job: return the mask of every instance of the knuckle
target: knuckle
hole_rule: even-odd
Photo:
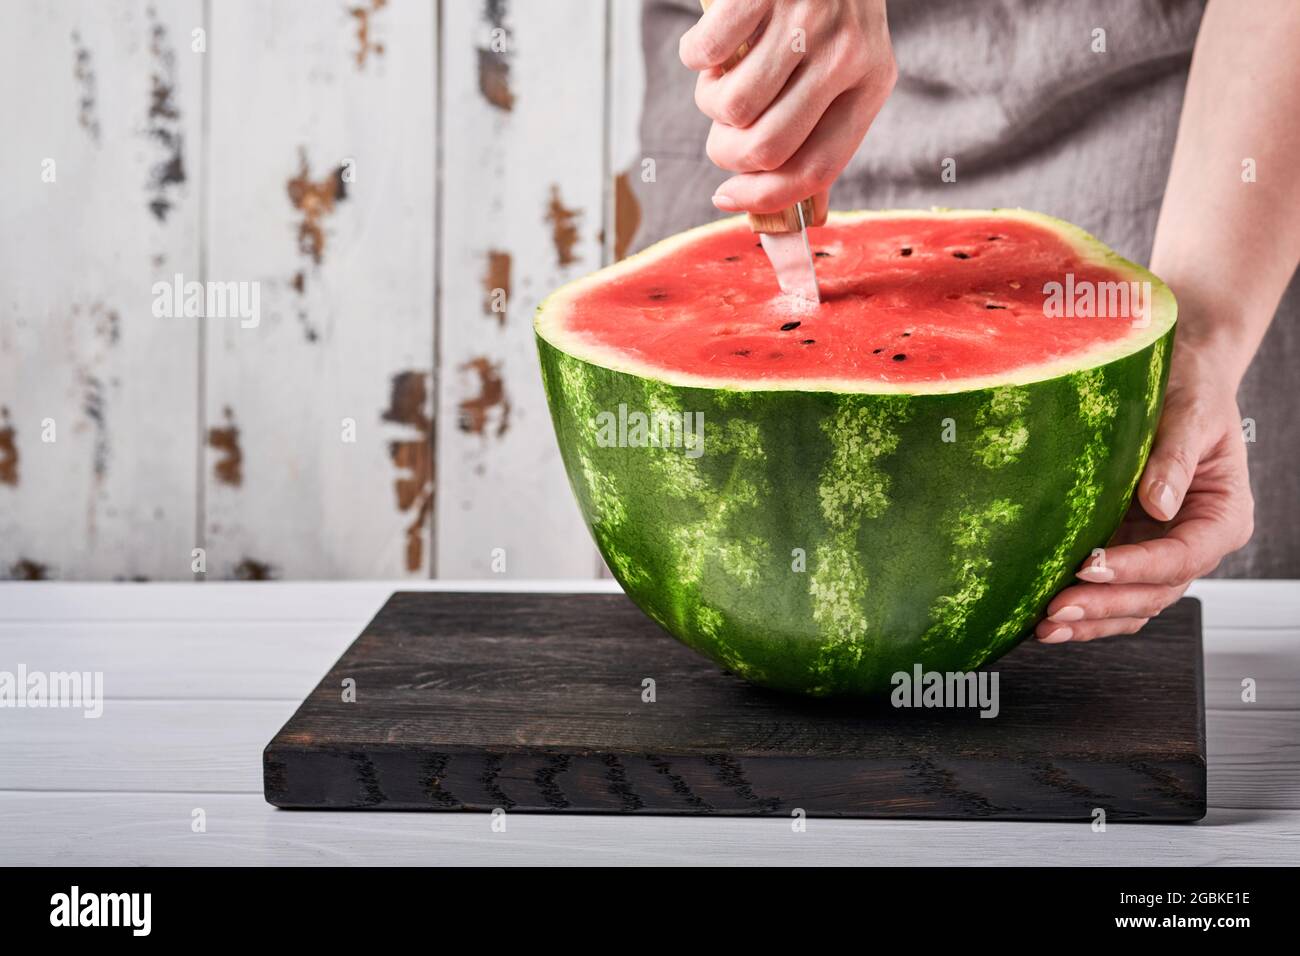
[[[828,157],[822,156],[812,156],[805,161],[801,173],[801,182],[806,192],[810,194],[826,188],[832,184],[839,172],[838,165]]]
[[[1170,602],[1166,599],[1164,595],[1153,595],[1144,602],[1143,601],[1139,611],[1140,616],[1147,618],[1158,616],[1167,607]]]
[[[1176,446],[1169,451],[1166,459],[1169,464],[1178,469],[1189,479],[1194,473],[1197,462],[1196,458],[1186,447]]]
[[[715,118],[727,125],[739,128],[743,128],[749,125],[755,119],[756,111],[752,102],[745,96],[733,93],[722,100],[717,109],[718,114]]]
[[[778,169],[784,162],[787,157],[783,155],[783,151],[779,143],[769,138],[765,138],[754,143],[745,153],[745,164],[751,171],[770,171]]]

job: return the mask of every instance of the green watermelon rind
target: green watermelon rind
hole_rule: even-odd
[[[705,386],[668,381],[671,376],[574,354],[573,342],[555,342],[554,313],[573,292],[562,290],[539,307],[536,328],[542,376],[562,457],[582,513],[608,566],[631,599],[674,637],[756,684],[813,695],[885,693],[896,671],[966,671],[996,659],[1024,637],[1092,549],[1106,544],[1127,509],[1152,444],[1167,379],[1177,306],[1165,284],[1075,227],[1044,216],[1016,211],[1068,236],[1093,256],[1134,279],[1150,281],[1159,301],[1149,330],[1136,330],[1127,353],[1090,357],[1090,366],[1021,382],[912,394],[819,388]],[[705,453],[693,459],[680,449],[601,447],[594,417],[622,404],[633,410],[704,413]],[[860,215],[996,215],[1000,212],[892,212]],[[636,257],[588,278],[635,269]],[[688,242],[697,230],[667,242]]]

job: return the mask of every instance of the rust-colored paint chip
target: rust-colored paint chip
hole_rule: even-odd
[[[389,407],[380,415],[382,421],[409,427],[419,433],[417,438],[389,442],[389,453],[397,473],[395,488],[398,510],[403,513],[414,513],[406,529],[405,566],[409,572],[419,571],[423,565],[424,527],[432,508],[434,497],[433,424],[427,410],[428,396],[425,371],[407,370],[395,374],[391,379]]]
[[[507,308],[511,293],[511,282],[512,260],[510,253],[497,250],[489,250],[487,254],[487,269],[483,279],[483,284],[485,293],[483,306],[485,315],[496,317],[499,325],[504,326],[507,318]]]
[[[235,423],[232,409],[227,405],[223,411],[227,423],[225,427],[210,428],[208,434],[208,445],[223,455],[214,463],[214,478],[220,483],[238,487],[242,484],[242,452],[239,440],[239,429]]]
[[[574,253],[574,248],[579,238],[579,234],[577,222],[582,214],[580,210],[568,208],[563,203],[558,185],[552,185],[550,199],[547,207],[546,220],[551,226],[553,242],[556,251],[558,264],[562,267],[572,265],[578,261]]]
[[[485,100],[494,107],[508,113],[513,109],[515,98],[510,85],[510,50],[512,35],[505,22],[508,10],[506,0],[485,0],[483,18],[490,30],[490,39],[487,47],[480,46],[477,50],[479,89]]]
[[[630,174],[624,172],[615,177],[615,236],[614,257],[616,261],[625,258],[641,222],[641,209],[631,186]]]
[[[14,580],[39,581],[48,579],[48,565],[26,558],[20,558],[10,566],[9,573],[10,578]]]
[[[156,142],[163,150],[163,158],[152,167],[148,187],[150,210],[159,221],[164,221],[174,202],[172,193],[186,182],[182,127],[179,108],[176,102],[176,57],[174,48],[169,43],[166,28],[157,20],[155,11],[151,6],[147,11],[151,22],[149,47],[153,64],[145,135]]]
[[[19,485],[19,454],[15,439],[15,430],[10,420],[8,407],[0,407],[0,484],[15,486]]]
[[[233,568],[232,577],[237,580],[246,581],[262,581],[275,580],[278,576],[276,566],[266,562],[246,557]]]
[[[333,212],[336,205],[347,197],[344,169],[341,165],[319,181],[311,181],[308,161],[305,149],[299,148],[299,173],[288,180],[286,185],[288,197],[293,205],[302,215],[298,230],[298,244],[300,253],[310,257],[315,265],[321,263],[326,243],[326,237],[322,223],[323,218]]]
[[[372,15],[384,8],[387,4],[387,0],[370,0],[368,7],[364,4],[350,8],[349,12],[356,22],[356,33],[358,44],[355,60],[358,69],[364,69],[370,53],[381,56],[386,52],[383,44],[371,38]]]
[[[478,394],[460,401],[458,426],[463,431],[480,435],[487,434],[489,418],[494,411],[498,417],[494,433],[498,438],[508,431],[511,408],[499,367],[484,356],[478,356],[459,366],[462,371],[472,371],[477,376]]]

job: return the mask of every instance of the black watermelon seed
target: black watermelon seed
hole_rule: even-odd
[[[807,345],[815,344],[815,340],[811,339],[802,340],[802,344]]]
[[[882,348],[878,348],[873,350],[872,354],[880,354],[883,350]]]
[[[818,258],[826,258],[833,257],[831,253],[823,251],[817,251],[813,254]]]
[[[761,248],[762,245],[761,240],[755,243],[755,246]]]
[[[733,352],[732,354],[739,356],[745,357],[751,355],[750,350],[746,349],[741,349]]]
[[[900,256],[907,257],[911,256],[913,251],[911,247],[903,247],[900,251]]]
[[[724,261],[731,262],[739,261],[741,257],[737,255],[725,256]]]
[[[781,326],[781,331],[790,331],[796,329],[801,325],[801,321],[792,321],[786,323]]]
[[[910,337],[912,333],[910,332],[905,332],[901,334],[904,337]]]
[[[906,355],[901,353],[895,354],[891,358],[895,361],[902,361],[906,359]]]
[[[971,258],[968,253],[962,252],[955,252],[951,255],[955,258],[963,260]]]
[[[993,235],[988,237],[988,241],[998,241],[1005,238],[999,235]]]
[[[989,303],[985,305],[985,309],[996,310],[1004,310],[1008,308],[1007,306],[998,304]]]

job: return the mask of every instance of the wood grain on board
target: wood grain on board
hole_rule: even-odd
[[[605,187],[606,6],[582,0],[552,0],[546,3],[452,3],[443,5],[441,48],[443,57],[442,222],[440,246],[438,480],[436,519],[437,574],[442,577],[592,577],[598,565],[595,550],[579,515],[562,468],[540,379],[531,321],[538,303],[559,285],[601,266]]]
[[[208,166],[208,277],[260,282],[261,323],[253,329],[236,322],[208,323],[206,345],[205,533],[210,577],[311,578],[427,576],[431,569],[430,522],[433,506],[433,292],[437,44],[433,4],[408,2],[325,5],[305,0],[267,5],[257,0],[227,0],[213,5]]]
[[[155,4],[115,0],[57,3],[16,0],[6,4],[0,38],[0,124],[0,180],[5,186],[0,238],[0,578],[190,579],[191,550],[196,542],[197,327],[185,318],[153,314],[153,283],[179,272],[194,276],[199,262],[199,155],[201,147],[202,57],[191,50],[191,31],[201,25],[202,0]]]
[[[893,709],[886,703],[818,702],[762,691],[728,674],[665,635],[622,595],[533,595],[397,592],[267,747],[264,763],[266,797],[281,807],[781,815],[1014,819],[1089,820],[1100,807],[1111,822],[1196,820],[1206,808],[1206,748],[1199,602],[1187,598],[1148,625],[1140,639],[1060,647],[1026,644],[991,666],[999,675],[999,712],[989,720],[973,709]],[[643,696],[646,678],[654,681],[654,700]]]

